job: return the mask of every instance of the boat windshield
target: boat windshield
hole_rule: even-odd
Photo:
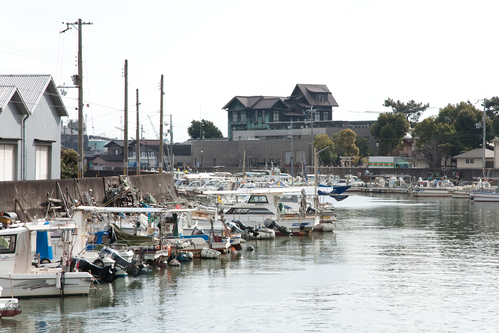
[[[248,201],[248,203],[268,203],[268,200],[266,196],[264,195],[252,195]]]
[[[16,235],[6,235],[4,236],[0,236],[0,253],[15,253]]]

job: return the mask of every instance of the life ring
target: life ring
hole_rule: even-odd
[[[273,179],[270,179],[270,182],[275,182],[275,179],[271,178]]]

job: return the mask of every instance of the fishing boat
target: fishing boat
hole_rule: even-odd
[[[267,224],[271,225],[277,233],[287,235],[295,233],[307,233],[312,231],[320,224],[320,217],[316,210],[310,208],[306,201],[298,199],[303,189],[289,187],[287,188],[253,189],[248,191],[249,198],[246,202],[235,204],[228,208],[224,213],[224,217],[229,221],[233,220],[240,221],[246,225],[258,227]],[[293,200],[281,201],[281,196],[291,196]],[[208,195],[217,195],[220,191],[204,192]]]
[[[453,183],[446,179],[440,180],[423,180],[420,178],[416,186],[411,189],[411,195],[419,197],[452,197],[454,191],[458,189]]]
[[[473,190],[469,194],[471,198],[474,202],[499,202],[499,187],[495,187],[491,186],[490,182],[485,179],[480,179]]]
[[[0,267],[0,285],[6,294],[16,297],[36,297],[82,295],[87,295],[94,280],[93,276],[87,272],[70,271],[70,266],[72,255],[72,249],[71,244],[75,244],[76,240],[70,238],[79,232],[76,225],[54,225],[44,223],[32,222],[18,227],[0,230],[0,252],[2,263]],[[32,238],[32,232],[38,230],[61,230],[63,234],[63,241],[65,245],[65,251],[61,258],[61,265],[33,265],[34,256],[31,250]]]

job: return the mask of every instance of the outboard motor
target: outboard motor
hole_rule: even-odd
[[[265,218],[264,224],[267,228],[274,229],[285,235],[289,235],[292,236],[292,231],[287,228],[276,223],[275,220],[268,218],[266,220]]]
[[[73,258],[71,262],[70,271],[81,271],[90,273],[101,282],[112,282],[118,278],[116,274],[116,270],[114,267],[110,266],[99,267],[93,264],[87,260],[82,258]]]
[[[144,264],[140,263],[139,264],[137,260],[133,260],[130,262],[126,260],[119,255],[118,251],[111,249],[107,247],[103,247],[99,253],[99,258],[109,258],[115,261],[115,265],[125,271],[130,275],[135,277],[147,272],[147,268]]]
[[[246,235],[251,239],[252,239],[256,238],[259,234],[258,230],[257,229],[253,227],[249,227],[245,225],[239,220],[232,220],[230,223],[237,225],[238,228],[240,233]],[[247,240],[249,239],[243,238]]]
[[[229,221],[231,222],[226,222],[226,224],[230,229],[231,231],[235,233],[239,233],[243,234],[244,233],[243,229],[239,228],[234,221]]]
[[[191,235],[206,235],[206,234],[203,229],[202,229],[195,227],[192,232]]]

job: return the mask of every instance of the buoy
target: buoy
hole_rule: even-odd
[[[247,251],[254,251],[254,247],[252,246],[248,246],[247,249]]]

